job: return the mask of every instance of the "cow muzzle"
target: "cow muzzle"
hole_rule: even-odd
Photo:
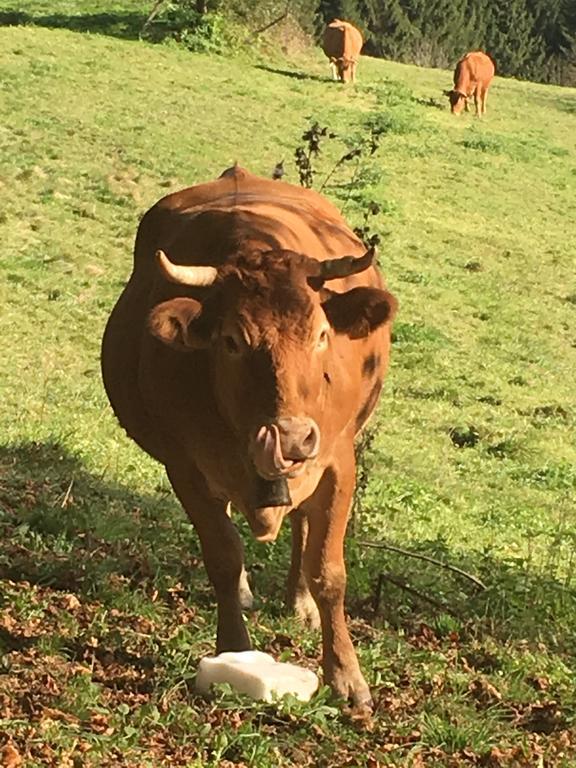
[[[320,429],[313,419],[305,417],[300,418],[289,417],[280,419],[262,426],[257,431],[253,446],[253,459],[256,470],[261,477],[267,480],[272,480],[282,477],[291,479],[296,477],[304,471],[307,462],[312,460],[318,455],[320,444]]]

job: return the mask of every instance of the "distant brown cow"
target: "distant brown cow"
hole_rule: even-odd
[[[476,113],[479,117],[486,113],[486,104],[487,92],[495,73],[494,61],[486,54],[480,51],[468,52],[457,64],[454,73],[454,89],[445,92],[450,101],[452,114],[458,114],[464,109],[468,112],[468,99],[473,95],[476,109]]]
[[[329,58],[334,80],[339,79],[344,83],[350,81],[354,82],[357,64],[363,44],[363,38],[361,32],[348,22],[336,19],[326,27],[323,38],[322,48],[325,54]]]
[[[289,587],[296,613],[322,627],[324,680],[341,696],[360,706],[370,704],[370,692],[362,674],[345,621],[344,602],[345,586],[344,537],[355,485],[354,441],[376,406],[388,362],[391,324],[396,304],[373,261],[374,250],[366,250],[334,206],[314,191],[255,176],[236,166],[216,180],[167,195],[145,214],[138,229],[133,273],[109,319],[103,341],[102,364],[105,387],[121,425],[144,450],[164,464],[173,487],[200,536],[205,566],[216,593],[218,606],[217,651],[244,651],[251,647],[241,610],[250,597],[243,573],[243,547],[228,513],[230,503],[245,516],[255,537],[262,542],[276,540],[284,517],[291,518],[293,550]]]

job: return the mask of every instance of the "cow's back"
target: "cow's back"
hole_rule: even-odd
[[[490,83],[495,73],[495,66],[493,61],[488,55],[481,51],[474,51],[466,54],[458,63],[456,67],[454,81],[456,89],[464,79],[468,82],[482,83],[485,87]]]
[[[355,60],[359,57],[363,43],[363,37],[359,30],[351,24],[347,22],[339,20],[334,20],[325,29],[322,48],[326,56],[331,59],[340,59]]]
[[[150,271],[155,274],[156,265],[154,255],[158,247],[169,252],[172,259],[184,264],[221,266],[247,242],[252,249],[259,248],[263,250],[284,249],[323,259],[346,255],[360,255],[364,250],[362,243],[345,222],[337,208],[315,191],[259,177],[236,166],[227,170],[215,181],[188,188],[164,197],[146,213],[139,227],[135,252],[134,273],[145,279]]]

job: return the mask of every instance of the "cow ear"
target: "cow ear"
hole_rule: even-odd
[[[211,327],[202,313],[203,306],[200,302],[190,298],[178,297],[161,303],[151,310],[148,320],[148,326],[151,333],[165,344],[179,351],[193,350],[205,348],[209,344],[211,335]]]
[[[443,95],[449,97],[451,96],[453,91],[451,90],[443,90]]]
[[[393,295],[385,290],[367,287],[358,287],[341,294],[332,293],[322,306],[331,325],[336,332],[346,334],[352,339],[365,338],[377,328],[393,319],[397,306],[397,302]]]

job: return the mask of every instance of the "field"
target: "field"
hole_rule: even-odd
[[[0,315],[3,361],[0,377],[0,764],[14,767],[331,766],[532,766],[573,768],[576,763],[576,227],[576,90],[496,78],[489,95],[487,119],[451,116],[441,90],[451,86],[450,73],[364,58],[353,88],[329,82],[327,64],[318,52],[283,58],[209,56],[135,39],[151,3],[132,0],[79,1],[0,0]],[[130,443],[113,418],[100,381],[99,346],[105,321],[131,269],[131,252],[138,219],[161,195],[214,177],[235,161],[266,177],[282,159],[290,182],[299,183],[293,154],[315,121],[336,135],[322,138],[314,185],[342,208],[350,222],[380,236],[379,263],[400,303],[389,378],[360,460],[360,487],[348,541],[348,609],[355,642],[377,706],[372,722],[359,721],[322,690],[308,705],[286,700],[273,706],[252,703],[223,688],[209,701],[193,694],[197,660],[214,649],[214,607],[195,536],[172,494],[162,469]],[[255,647],[318,669],[320,639],[285,612],[283,598],[289,546],[287,529],[273,546],[255,544],[240,520],[257,607],[247,618]],[[430,557],[441,564],[409,557],[382,544]],[[353,160],[337,161],[354,148],[361,151]]]

